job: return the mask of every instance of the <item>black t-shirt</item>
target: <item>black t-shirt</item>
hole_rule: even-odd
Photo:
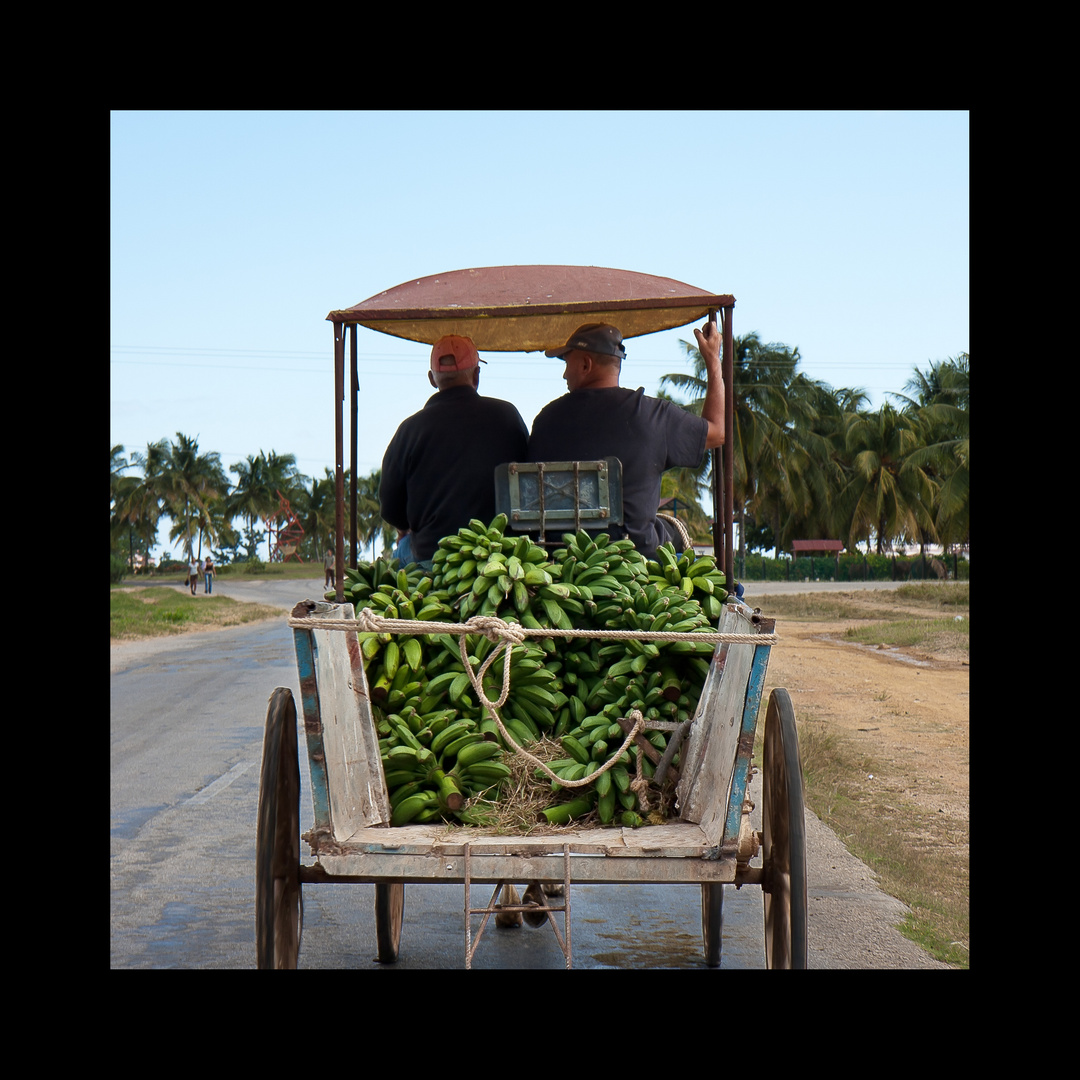
[[[434,394],[420,411],[401,423],[383,457],[380,495],[382,518],[397,528],[412,530],[414,558],[418,561],[431,559],[441,539],[456,532],[474,517],[488,522],[495,516],[495,467],[504,462],[526,460],[528,431],[514,405],[498,399],[481,397],[472,387],[454,387]]]
[[[701,463],[706,447],[707,421],[665,401],[644,395],[643,389],[612,387],[577,390],[553,401],[535,417],[529,443],[529,461],[597,460],[613,454],[622,462],[624,518],[626,531],[640,551],[650,558],[667,536],[657,528],[656,515],[659,505],[662,472],[673,467],[696,467]],[[617,526],[606,530],[614,539],[624,533]]]

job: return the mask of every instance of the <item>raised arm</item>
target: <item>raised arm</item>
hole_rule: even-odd
[[[701,415],[708,423],[708,431],[705,448],[712,449],[725,443],[725,393],[720,363],[721,335],[718,327],[714,322],[709,322],[700,330],[694,330],[699,350],[705,365],[707,377],[707,387]]]

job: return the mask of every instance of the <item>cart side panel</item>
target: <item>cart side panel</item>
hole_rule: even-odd
[[[724,843],[738,843],[744,802],[747,796],[757,723],[771,649],[769,645],[754,646],[753,664],[748,682],[741,726],[741,732],[730,792],[724,836]]]
[[[681,819],[699,824],[711,843],[719,845],[722,840],[733,773],[737,760],[749,680],[756,648],[751,642],[720,645],[714,655],[711,671],[701,695],[683,759],[682,776],[677,791]],[[718,631],[727,634],[748,634],[756,631],[748,617],[734,605],[726,605]]]
[[[328,795],[318,694],[316,683],[312,634],[310,630],[294,628],[293,635],[300,683],[303,724],[310,768],[310,779],[313,801],[315,828],[317,832],[329,834],[331,830],[329,797]]]
[[[373,715],[357,635],[351,632],[315,629],[310,631],[313,645],[314,667],[324,759],[322,765],[326,780],[333,839],[343,842],[364,826],[390,822],[390,807],[382,770],[377,731]],[[353,605],[345,604],[330,610],[326,617],[336,619],[354,619]]]

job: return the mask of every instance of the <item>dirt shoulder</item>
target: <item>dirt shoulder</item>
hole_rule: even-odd
[[[970,666],[957,655],[916,649],[851,644],[842,637],[853,620],[834,622],[802,622],[779,619],[776,629],[781,641],[771,652],[765,695],[776,685],[789,689],[798,721],[824,723],[866,749],[868,756],[882,763],[882,771],[866,781],[881,791],[902,793],[924,807],[962,820],[967,830],[969,794],[969,716]],[[853,601],[865,605],[869,616],[876,608],[870,597]],[[768,601],[762,600],[762,610],[768,614]]]
[[[847,628],[883,617],[883,604],[869,592],[844,596],[848,616],[841,620],[800,620],[776,615],[779,642],[771,651],[764,701],[774,687],[786,687],[794,705],[804,763],[817,737],[826,751],[841,749],[845,771],[807,795],[810,806],[852,853],[867,861],[873,880],[890,890],[890,856],[898,854],[905,865],[905,888],[915,897],[915,911],[889,916],[894,926],[904,914],[915,922],[947,900],[954,908],[967,905],[969,845],[969,719],[970,668],[965,655],[945,646],[906,648],[854,644],[844,638]],[[850,966],[892,967],[937,966],[937,962],[912,964],[909,956],[885,962],[878,946],[860,959],[858,935],[844,935],[844,940],[828,948],[830,963],[854,946]],[[889,602],[889,613],[927,617],[926,610]],[[815,930],[818,940],[842,924],[829,916]],[[811,882],[811,921],[827,896],[814,897]],[[769,597],[754,601],[769,615]],[[916,881],[909,872],[912,863],[920,867]],[[870,857],[870,850],[881,852],[880,862]],[[949,937],[967,938],[965,933],[954,930]],[[967,940],[953,943],[967,949]]]

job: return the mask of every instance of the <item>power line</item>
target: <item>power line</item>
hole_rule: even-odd
[[[158,347],[154,350],[158,356],[188,357],[202,352],[207,358],[222,356],[231,358],[310,359],[327,363],[326,353],[284,352],[266,352],[258,350],[171,349]],[[270,367],[263,365],[225,364],[206,362],[184,362],[180,360],[163,360],[155,358],[147,360],[112,359],[110,363],[152,367],[166,367],[213,368],[220,370],[297,372],[307,374],[317,373],[310,368]],[[880,379],[883,373],[898,370],[913,371],[919,364],[908,361],[878,361],[871,365],[874,369],[869,375]],[[633,358],[627,362],[628,373],[641,368],[672,368],[673,362],[669,359]],[[358,356],[358,365],[387,361],[410,363],[413,358],[390,354],[362,354]],[[813,361],[812,370],[850,368],[861,361]],[[144,347],[114,347],[112,351],[130,350],[129,355],[136,355],[149,350]],[[365,372],[369,375],[398,375],[399,371],[372,370],[366,367]],[[525,374],[517,372],[511,367],[499,368],[500,376],[510,375],[514,377]],[[749,361],[744,367],[769,366],[767,361]],[[663,374],[692,374],[692,372],[676,371]],[[808,368],[804,367],[797,373],[808,375]],[[530,375],[523,377],[534,378],[538,376]]]

